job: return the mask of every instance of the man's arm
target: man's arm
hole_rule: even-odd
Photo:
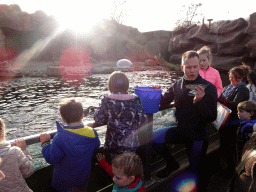
[[[208,122],[213,122],[217,117],[217,91],[215,86],[211,84],[212,85],[207,85],[209,86],[205,89],[205,93],[203,97],[203,98],[196,102],[195,101],[195,106],[197,110],[197,111],[202,117],[203,118]]]
[[[174,86],[173,86],[166,91],[164,95],[161,95],[160,104],[160,109],[165,109],[169,108],[169,107],[171,103],[174,99]]]

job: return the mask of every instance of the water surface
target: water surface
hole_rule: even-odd
[[[73,97],[79,99],[83,104],[84,108],[91,106],[99,106],[101,96],[108,92],[107,81],[109,74],[95,74],[90,76],[89,76],[77,85],[70,84],[70,83],[58,78],[36,77],[38,78],[27,77],[14,79],[10,82],[4,81],[0,82],[0,117],[6,122],[6,135],[8,140],[56,129],[55,121],[62,121],[59,112],[59,105],[62,99]],[[137,86],[145,86],[160,85],[165,92],[177,79],[176,74],[170,71],[165,71],[154,70],[150,71],[126,72],[126,73],[130,81],[129,93],[134,93],[133,87]],[[160,127],[167,126],[173,123],[174,119],[171,119],[169,114],[165,112],[159,112],[154,115],[154,129]],[[30,151],[37,168],[42,166],[45,162],[42,162],[41,149],[40,144],[29,146]],[[84,121],[92,121],[93,119],[92,115],[84,117]],[[100,133],[100,137],[101,141],[104,141],[104,134]]]

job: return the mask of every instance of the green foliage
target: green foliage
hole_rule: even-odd
[[[157,58],[166,66],[170,68],[171,70],[176,71],[181,71],[180,65],[170,63],[166,61],[163,57],[159,56]]]
[[[126,0],[115,0],[113,3],[113,8],[111,10],[111,14],[110,19],[115,21],[119,24],[122,24],[124,20],[124,19],[128,14],[127,15],[127,10],[125,8]]]
[[[174,30],[177,30],[181,28],[182,27],[189,27],[189,26],[194,24],[198,24],[202,23],[202,20],[204,16],[201,11],[200,8],[202,5],[201,3],[195,4],[191,3],[190,5],[183,5],[182,8],[178,14],[179,15],[179,19],[176,21],[175,25]]]

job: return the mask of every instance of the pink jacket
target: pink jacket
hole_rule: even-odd
[[[220,96],[223,89],[222,82],[221,77],[220,79],[220,75],[218,71],[218,70],[215,69],[209,66],[207,70],[204,72],[201,68],[199,71],[200,76],[204,79],[205,79],[210,82],[214,85],[215,85],[216,89],[217,89],[218,97]]]
[[[34,173],[34,168],[32,159],[27,150],[22,151],[19,147],[13,146],[12,148],[9,143],[5,142],[1,143],[0,144],[0,156],[2,159],[2,161],[0,165],[0,169],[5,175],[5,179],[3,179],[0,183],[0,191],[19,192],[32,192],[32,191],[28,186],[24,178],[29,176]]]

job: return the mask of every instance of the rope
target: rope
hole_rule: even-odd
[[[100,192],[108,188],[109,187],[113,186],[113,183],[109,185],[95,192]]]

